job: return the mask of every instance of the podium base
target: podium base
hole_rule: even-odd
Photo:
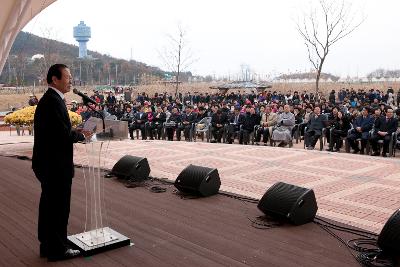
[[[83,256],[88,256],[92,255],[109,250],[125,246],[130,245],[130,239],[108,227],[104,227],[90,231],[68,236],[68,240],[76,246],[81,252]]]

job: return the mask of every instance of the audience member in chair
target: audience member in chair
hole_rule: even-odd
[[[150,139],[153,139],[153,132],[156,131],[157,135],[157,139],[159,140],[161,139],[163,124],[166,120],[166,115],[163,111],[161,106],[158,106],[156,112],[153,113],[153,120],[150,125],[149,127]]]
[[[277,119],[277,125],[273,132],[272,133],[272,140],[280,142],[278,146],[281,147],[285,147],[288,143],[291,148],[292,144],[292,128],[294,127],[295,123],[295,118],[294,114],[290,112],[290,107],[289,105],[285,105],[282,113],[280,113]]]
[[[369,133],[373,126],[374,121],[373,117],[369,115],[369,112],[367,108],[363,108],[361,116],[356,117],[354,120],[353,125],[353,129],[349,135],[348,135],[347,139],[352,149],[354,150],[353,153],[356,154],[361,151],[361,153],[362,154],[364,154],[364,150],[368,141]],[[360,149],[356,141],[357,139],[361,139],[361,150]]]
[[[198,123],[202,120],[207,117],[207,113],[205,108],[202,106],[197,110],[199,110],[196,117],[195,122],[196,123]]]
[[[240,107],[236,107],[234,110],[234,113],[230,116],[229,121],[229,123],[227,131],[227,142],[230,144],[232,144],[234,140],[235,134],[236,132],[237,134],[240,130],[240,126],[244,119],[242,114],[240,114]]]
[[[176,132],[177,140],[180,141],[181,137],[181,132],[183,129],[184,133],[184,136],[186,141],[189,141],[190,137],[190,131],[192,127],[195,122],[197,115],[197,114],[193,112],[193,107],[191,106],[186,106],[185,113],[184,112],[181,116],[181,120],[182,124],[180,124],[177,128]]]
[[[260,123],[260,127],[257,132],[256,140],[256,144],[260,144],[259,143],[261,139],[261,135],[263,136],[263,140],[264,145],[266,145],[272,133],[273,126],[274,127],[277,123],[278,119],[278,115],[276,113],[272,112],[271,107],[267,106],[264,113],[262,114]]]
[[[322,134],[322,131],[325,125],[324,125],[327,120],[326,116],[322,114],[321,113],[320,106],[319,108],[318,106],[314,108],[314,113],[312,113],[306,127],[307,127],[307,131],[305,133],[305,144],[306,148],[310,150],[314,149],[315,145],[319,138]]]
[[[216,142],[221,143],[221,139],[223,134],[225,124],[228,122],[227,117],[227,115],[220,109],[218,109],[212,116],[211,122],[212,128],[212,133],[214,137],[215,140],[212,142]]]
[[[333,126],[336,121],[337,121],[338,113],[338,109],[337,107],[333,107],[333,109],[329,113],[326,121],[324,127],[325,128],[327,129],[326,134],[326,138],[328,143],[330,143],[330,130]]]
[[[386,112],[386,117],[383,116],[376,120],[374,126],[374,130],[370,139],[371,144],[373,151],[372,156],[379,156],[380,154],[378,148],[378,140],[383,140],[383,147],[382,156],[386,158],[389,148],[389,144],[392,137],[392,133],[397,131],[398,123],[397,119],[393,118],[393,113],[394,113],[393,109],[389,108]]]
[[[250,135],[253,133],[255,125],[259,124],[260,120],[259,116],[255,113],[255,108],[249,105],[247,106],[246,107],[246,114],[241,118],[243,119],[242,124],[242,128],[240,132],[239,143],[247,145],[250,141]]]
[[[331,138],[332,138],[329,144],[329,149],[328,147],[327,151],[336,152],[338,152],[340,149],[342,145],[342,138],[347,137],[348,131],[351,127],[351,125],[349,119],[342,111],[338,111],[336,119],[331,123]]]
[[[144,112],[144,107],[142,106],[140,106],[140,108],[138,112],[134,115],[133,121],[130,127],[129,128],[130,138],[133,139],[134,139],[133,132],[136,130],[141,130],[142,140],[144,140],[146,139],[146,124],[148,117],[147,113]]]
[[[178,107],[174,107],[171,114],[167,120],[166,123],[166,130],[168,141],[173,141],[173,138],[175,130],[177,126],[181,121],[181,117],[178,111]]]

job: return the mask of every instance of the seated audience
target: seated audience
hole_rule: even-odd
[[[272,140],[281,142],[277,145],[280,147],[284,147],[289,144],[290,148],[292,145],[292,128],[294,127],[295,123],[295,118],[294,114],[290,112],[290,106],[285,104],[283,112],[279,114],[277,120],[277,124],[275,128],[272,133]]]
[[[133,141],[134,138],[133,133],[135,130],[140,130],[141,132],[142,140],[145,140],[146,138],[146,123],[148,120],[148,114],[144,112],[144,107],[140,105],[139,112],[135,113],[133,118],[131,126],[129,127],[129,131],[130,137]]]
[[[392,137],[392,133],[397,132],[398,122],[393,116],[393,109],[390,108],[386,110],[386,117],[382,116],[375,121],[373,131],[370,140],[373,152],[371,156],[379,156],[380,154],[378,148],[378,141],[383,139],[383,144],[382,157],[386,157],[389,150],[389,144]]]
[[[189,141],[190,139],[190,132],[195,122],[197,115],[197,114],[193,112],[193,107],[189,105],[190,106],[186,106],[185,113],[184,112],[181,116],[181,124],[179,124],[176,130],[176,132],[177,140],[180,141],[181,139],[181,132],[183,129],[184,133],[184,136],[186,141]]]
[[[304,140],[305,138],[305,144],[306,148],[310,150],[314,149],[316,143],[322,134],[323,129],[325,126],[325,121],[327,121],[327,119],[325,115],[321,114],[320,106],[319,108],[318,106],[314,108],[314,113],[312,113],[306,127],[307,127],[307,131],[306,129]]]
[[[225,123],[226,125],[227,123],[227,117],[225,113],[220,109],[218,109],[212,116],[211,122],[212,128],[212,130],[211,131],[214,138],[214,141],[211,142],[216,142],[221,143],[221,139],[224,132]]]
[[[335,119],[331,124],[330,134],[331,138],[331,142],[329,144],[329,149],[328,147],[327,151],[335,152],[338,152],[342,146],[342,138],[348,137],[347,136],[348,132],[351,127],[351,125],[349,119],[342,111],[338,111],[337,113],[337,117]]]
[[[362,114],[356,118],[354,120],[353,124],[353,128],[349,135],[348,135],[347,139],[351,148],[353,149],[353,153],[355,154],[359,153],[364,154],[364,152],[366,145],[368,141],[369,133],[373,126],[374,120],[369,114],[369,112],[367,108],[363,108],[362,110]],[[357,142],[356,141],[357,139],[361,139],[361,151],[360,149]]]
[[[265,111],[261,116],[260,126],[256,134],[256,144],[259,144],[262,135],[263,139],[262,140],[264,144],[265,145],[266,145],[272,133],[272,131],[273,127],[277,124],[278,118],[277,114],[273,112],[272,113],[271,107],[267,106],[265,109]]]

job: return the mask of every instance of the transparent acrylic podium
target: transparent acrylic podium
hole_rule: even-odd
[[[119,121],[113,121],[106,124],[106,135],[102,132],[96,134],[82,145],[74,147],[80,153],[86,156],[86,161],[87,169],[83,168],[84,179],[86,192],[86,201],[85,223],[83,232],[68,236],[68,240],[74,244],[81,252],[85,256],[91,255],[108,250],[132,244],[129,238],[112,229],[108,224],[107,209],[104,197],[105,188],[104,187],[104,178],[103,174],[105,159],[111,139],[123,139],[124,133],[128,134],[127,122]],[[99,119],[101,124],[101,119],[93,118],[83,128],[94,128],[90,130],[103,129],[99,127]]]

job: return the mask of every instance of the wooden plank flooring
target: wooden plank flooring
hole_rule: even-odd
[[[0,156],[0,266],[280,266],[360,266],[344,247],[315,224],[309,224],[297,227],[288,225],[268,230],[263,230],[252,228],[249,219],[261,215],[255,204],[246,202],[220,195],[199,199],[183,199],[173,193],[174,188],[168,184],[166,193],[151,193],[146,187],[127,188],[119,181],[112,179],[105,180],[108,225],[132,239],[135,245],[114,250],[86,258],[80,258],[52,264],[38,257],[38,242],[36,238],[37,222],[37,210],[40,191],[40,186],[30,167],[31,162]],[[76,169],[73,187],[69,232],[76,233],[83,231],[85,208],[85,190],[82,169]]]

